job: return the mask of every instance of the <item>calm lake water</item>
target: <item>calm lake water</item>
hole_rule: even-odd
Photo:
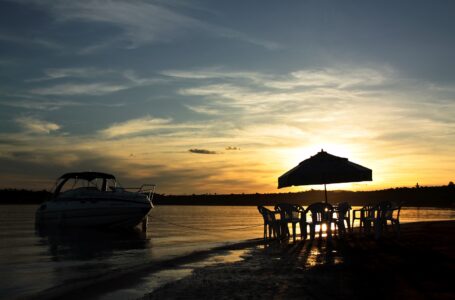
[[[34,216],[37,206],[33,205],[1,205],[0,210],[0,299],[26,298],[66,289],[70,291],[86,281],[96,280],[105,285],[111,274],[134,272],[136,267],[144,265],[158,265],[162,262],[177,257],[181,257],[200,250],[208,250],[221,245],[262,237],[262,218],[255,207],[203,206],[156,206],[150,214],[147,232],[133,230],[124,232],[74,231],[35,231]],[[151,275],[143,276],[141,283],[131,284],[135,288],[129,289],[122,287],[109,287],[110,293],[98,293],[96,298],[136,298],[170,280],[174,280],[190,273],[197,264],[188,264],[175,268],[160,267]],[[408,222],[442,220],[455,220],[455,211],[448,209],[420,208],[404,208],[400,218],[403,223]],[[231,260],[238,256],[235,252],[224,254],[214,253],[207,263]]]

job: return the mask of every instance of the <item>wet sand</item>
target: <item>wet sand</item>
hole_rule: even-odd
[[[225,263],[197,269],[189,276],[177,281],[169,283],[144,296],[143,299],[455,299],[455,286],[453,282],[455,250],[455,221],[402,224],[400,239],[390,231],[378,242],[371,237],[364,237],[355,232],[344,239],[317,239],[313,241],[298,241],[294,244],[280,244],[275,242],[265,245],[248,246],[244,260],[232,263]]]
[[[128,268],[120,269],[114,272],[100,276],[93,276],[59,285],[53,287],[36,294],[31,295],[23,299],[33,299],[37,300],[44,299],[63,299],[67,300],[78,299],[133,299],[143,295],[134,290],[138,285],[145,280],[154,282],[146,282],[150,286],[160,286],[160,282],[172,281],[176,278],[181,278],[185,277],[195,269],[223,262],[227,263],[240,260],[243,253],[263,243],[262,239],[253,239],[233,244],[229,244],[211,249],[197,251],[189,254],[161,261],[152,261],[148,263],[132,266]],[[126,291],[135,291],[130,293],[123,293]],[[169,277],[168,279],[162,277]]]

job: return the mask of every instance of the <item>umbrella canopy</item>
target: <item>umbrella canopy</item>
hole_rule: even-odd
[[[348,159],[332,155],[322,150],[319,153],[303,161],[298,165],[278,178],[278,188],[293,186],[304,185],[339,183],[366,181],[372,181],[372,170],[349,161]],[[327,203],[327,191],[325,195]]]

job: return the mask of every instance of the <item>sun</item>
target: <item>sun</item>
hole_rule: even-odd
[[[286,164],[292,165],[296,165],[302,161],[311,157],[315,155],[322,150],[336,156],[344,157],[349,159],[355,152],[354,149],[351,145],[330,143],[320,143],[316,144],[313,144],[309,146],[292,148],[285,150],[285,158]]]

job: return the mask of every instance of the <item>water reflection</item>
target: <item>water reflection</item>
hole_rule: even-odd
[[[96,279],[105,279],[107,275],[129,270],[142,265],[183,256],[198,250],[208,249],[230,242],[262,237],[263,220],[256,207],[194,206],[157,206],[151,213],[147,235],[138,230],[129,231],[75,230],[46,228],[35,231],[34,218],[37,207],[33,205],[5,205],[0,207],[0,299],[13,299],[31,297],[37,293],[43,292],[75,282],[79,283]],[[318,241],[301,243],[303,248],[298,252],[302,268],[308,268],[317,263],[337,263],[341,260],[339,253],[329,252],[324,244],[327,239],[323,238],[318,249]],[[403,209],[400,218],[404,222],[439,220],[455,220],[455,209],[412,208]],[[283,250],[280,245],[273,256],[274,247],[267,247],[267,253],[272,252],[272,256],[263,259],[282,261],[280,254]],[[238,228],[252,226],[246,230],[226,230],[226,228]],[[204,231],[191,229],[191,227],[217,229]],[[156,215],[166,223],[154,218]],[[170,223],[180,224],[184,226],[175,226]],[[317,250],[311,254],[312,247]]]
[[[41,226],[36,228],[36,235],[40,237],[39,244],[48,246],[51,259],[55,261],[66,260],[89,260],[107,258],[111,256],[116,252],[121,251],[123,252],[149,248],[151,247],[150,240],[144,232],[137,228],[126,230],[114,230],[91,228],[60,228]]]

